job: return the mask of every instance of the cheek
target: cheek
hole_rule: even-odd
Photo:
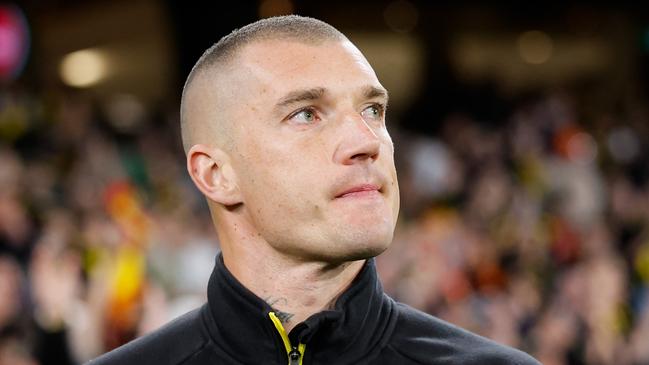
[[[386,125],[383,125],[382,127],[378,129],[377,134],[378,135],[380,135],[383,141],[388,142],[391,146],[392,144],[392,140],[389,132]]]
[[[393,215],[396,221],[400,207],[400,197],[397,173],[394,161],[394,147],[391,139],[386,129],[384,130],[384,134],[382,135],[384,144],[383,167],[385,172],[388,173],[390,181],[391,199]]]
[[[399,214],[400,206],[400,195],[397,177],[395,172],[392,184],[393,188],[393,195],[392,208],[395,221],[397,220]]]
[[[281,145],[267,141],[262,144],[255,144],[248,148],[242,160],[243,172],[240,187],[244,196],[244,202],[256,208],[253,213],[266,216],[279,214],[283,216],[307,213],[306,209],[317,212],[320,208],[314,198],[318,191],[316,185],[318,181],[323,181],[324,177],[322,170],[318,168],[308,150],[300,146],[292,146],[287,143]]]

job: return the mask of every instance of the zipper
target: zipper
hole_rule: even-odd
[[[269,312],[269,316],[274,325],[281,337],[284,344],[288,359],[288,365],[302,365],[306,344],[298,343],[296,347],[296,345],[292,345],[286,332],[281,322],[274,312]]]
[[[302,363],[302,355],[296,347],[293,347],[291,351],[288,353],[289,365],[301,365]]]

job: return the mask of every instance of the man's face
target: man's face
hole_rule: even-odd
[[[348,261],[372,257],[386,249],[391,242],[399,208],[398,186],[393,156],[393,145],[385,124],[386,92],[379,82],[373,70],[357,48],[347,41],[311,45],[292,41],[265,40],[245,46],[237,58],[231,76],[226,77],[228,105],[227,117],[233,125],[234,146],[231,152],[232,163],[243,199],[243,214],[265,240],[278,251],[301,260],[320,260],[328,262]]]

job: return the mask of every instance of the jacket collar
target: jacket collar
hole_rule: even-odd
[[[374,260],[369,259],[349,288],[338,298],[333,309],[315,314],[296,326],[289,335],[291,342],[298,340],[306,345],[303,364],[308,364],[313,361],[320,362],[351,363],[376,355],[392,332],[396,318],[393,301],[384,294],[377,276]],[[217,346],[231,357],[245,363],[268,363],[273,360],[279,364],[287,364],[287,356],[280,336],[268,315],[273,309],[265,302],[242,285],[226,268],[221,254],[219,254],[208,285],[208,304],[209,310],[208,329]]]

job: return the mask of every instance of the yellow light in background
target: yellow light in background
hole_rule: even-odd
[[[61,78],[67,85],[75,87],[88,87],[96,84],[102,80],[106,75],[107,67],[105,56],[102,52],[96,49],[87,49],[73,52],[65,56],[62,61],[60,67],[60,74]]]
[[[293,3],[289,0],[265,0],[260,3],[259,9],[259,18],[266,18],[274,16],[287,15],[294,13],[294,7]]]
[[[532,64],[541,64],[547,62],[552,55],[554,46],[551,37],[540,31],[535,30],[522,33],[518,38],[518,50],[521,57],[525,62]]]

